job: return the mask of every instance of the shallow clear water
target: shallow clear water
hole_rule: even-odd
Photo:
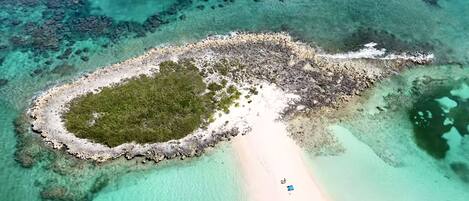
[[[338,126],[333,126],[331,129],[346,149],[346,153],[332,157],[314,157],[311,163],[317,178],[323,185],[323,190],[332,200],[355,201],[371,201],[375,200],[386,201],[398,200],[403,201],[425,200],[432,201],[446,200],[461,201],[466,200],[469,196],[469,192],[467,192],[467,185],[462,184],[454,178],[448,177],[437,169],[434,164],[427,159],[421,159],[416,157],[413,163],[408,163],[400,167],[394,167],[386,163],[368,146],[358,139],[348,129]]]
[[[242,188],[243,184],[242,177],[236,170],[237,162],[232,153],[231,147],[223,145],[214,152],[196,161],[186,162],[174,162],[167,167],[151,170],[146,174],[136,173],[131,173],[119,178],[117,182],[108,186],[94,199],[98,201],[117,200],[166,200],[170,201],[187,200],[201,201],[214,200],[227,200],[238,201],[247,200]]]
[[[110,17],[118,21],[133,21],[137,22],[142,23],[149,17],[155,13],[163,11],[169,8],[174,2],[170,1],[160,0],[153,1],[143,0],[94,0],[90,1],[92,6],[91,14],[96,15],[105,15]]]
[[[351,115],[343,118],[337,123],[329,125],[331,133],[337,138],[346,151],[335,156],[322,156],[316,157],[310,154],[309,157],[312,170],[323,185],[324,191],[335,200],[365,201],[370,200],[467,200],[469,196],[469,171],[468,167],[469,157],[469,137],[456,129],[458,120],[463,122],[466,126],[469,122],[462,117],[456,115],[456,111],[465,111],[465,100],[453,101],[446,96],[452,94],[459,97],[465,97],[467,93],[463,86],[468,79],[468,69],[455,66],[429,66],[429,67],[411,70],[381,83],[374,89],[365,94],[359,104],[351,105]],[[421,146],[436,141],[438,145],[430,146]],[[421,129],[423,125],[426,129],[416,132],[415,128]],[[449,123],[445,118],[452,119]]]
[[[25,1],[3,0],[0,5],[0,87],[0,150],[2,162],[0,166],[0,199],[5,200],[39,200],[43,198],[61,198],[65,200],[93,199],[102,200],[105,196],[123,200],[137,189],[141,190],[137,197],[145,201],[158,194],[167,195],[160,200],[172,200],[174,185],[184,183],[178,192],[181,199],[202,199],[200,192],[222,191],[223,193],[206,198],[229,200],[238,196],[243,197],[242,185],[229,148],[191,161],[177,168],[129,164],[134,162],[121,161],[100,165],[77,161],[60,153],[53,152],[39,145],[34,137],[16,137],[13,122],[30,103],[30,98],[37,92],[57,83],[69,80],[84,72],[140,54],[147,48],[168,43],[193,41],[211,34],[225,34],[231,31],[285,31],[297,38],[334,52],[353,50],[373,41],[392,51],[429,51],[434,52],[440,64],[450,63],[463,66],[469,62],[469,16],[465,14],[469,7],[469,2],[464,0],[440,1],[435,6],[422,0],[391,0],[387,1],[365,0],[290,0],[286,1],[272,0],[253,1],[183,0],[90,1],[86,0],[31,0]],[[382,196],[403,196],[401,192],[407,189],[415,190],[407,200],[430,200],[447,196],[449,200],[468,200],[461,188],[467,188],[461,178],[465,171],[461,165],[452,165],[455,159],[436,160],[417,147],[412,139],[412,127],[406,113],[384,114],[375,125],[380,128],[354,128],[358,124],[351,121],[346,126],[364,147],[368,146],[367,152],[357,156],[363,161],[369,161],[370,174],[359,176],[361,167],[340,172],[330,166],[350,166],[356,164],[351,156],[312,165],[319,175],[337,175],[337,177],[323,177],[324,188],[338,200],[386,200]],[[424,71],[432,76],[447,75],[460,76],[467,72],[455,66],[451,68],[429,69]],[[16,155],[33,161],[32,167],[23,168],[15,160],[15,150],[26,150]],[[360,177],[363,181],[357,187],[357,196],[344,194],[347,186]],[[449,191],[439,191],[438,195],[426,188],[435,188],[434,179]],[[392,89],[381,87],[374,97]],[[466,157],[456,154],[459,161],[468,162]],[[160,178],[166,178],[174,183],[163,184]],[[412,76],[423,75],[420,71],[407,73]],[[17,149],[18,141],[28,145]],[[220,176],[209,176],[210,169]],[[454,140],[449,140],[449,147],[454,147]],[[449,139],[459,136],[448,134]],[[362,107],[376,108],[371,104]],[[417,154],[406,154],[411,150]]]

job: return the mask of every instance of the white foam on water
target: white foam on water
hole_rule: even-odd
[[[357,51],[353,51],[345,53],[329,54],[320,54],[317,56],[335,59],[357,59],[364,58],[375,59],[390,60],[399,59],[411,61],[421,63],[431,62],[435,58],[434,54],[430,53],[426,54],[418,53],[414,54],[404,53],[396,54],[390,53],[392,54],[387,54],[387,50],[385,48],[377,49],[376,47],[379,43],[371,42],[364,45],[363,44],[363,48]]]
[[[348,59],[367,58],[377,58],[381,57],[386,54],[386,49],[382,48],[383,49],[376,49],[375,46],[379,44],[372,42],[365,44],[363,48],[357,51],[347,52],[348,53],[328,54],[322,54],[318,55],[320,56],[337,59]]]

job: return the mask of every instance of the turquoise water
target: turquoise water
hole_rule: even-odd
[[[128,174],[122,177],[115,183],[107,187],[94,199],[98,201],[115,200],[166,200],[170,201],[187,200],[201,201],[212,200],[231,200],[236,201],[247,200],[242,188],[243,182],[239,179],[243,177],[235,170],[237,166],[237,162],[230,147],[224,146],[209,155],[193,162],[173,162],[169,165],[162,165],[167,167],[151,170],[147,174],[133,173]]]
[[[173,1],[157,0],[156,1],[140,0],[96,0],[91,2],[91,14],[96,15],[103,15],[108,16],[118,21],[132,21],[142,23],[149,17],[155,13],[163,11],[167,9],[174,3]]]
[[[323,190],[334,200],[353,201],[372,201],[376,200],[385,201],[391,201],[395,200],[404,201],[426,200],[431,201],[449,200],[456,201],[465,201],[469,196],[466,185],[456,182],[451,178],[436,169],[434,164],[425,159],[416,158],[412,163],[407,163],[400,167],[394,167],[386,163],[366,144],[359,140],[348,130],[340,126],[332,126],[331,129],[345,148],[346,152],[338,156],[330,157],[317,157],[313,158],[311,163],[317,178],[323,186]]]
[[[357,49],[366,43],[373,41],[392,51],[430,51],[435,53],[438,65],[453,64],[451,68],[432,69],[424,70],[434,76],[445,75],[460,76],[468,72],[453,70],[463,68],[469,62],[469,16],[465,14],[469,7],[469,2],[462,0],[442,1],[404,0],[377,1],[373,0],[285,0],[262,0],[258,1],[244,0],[225,1],[219,0],[137,0],[133,1],[63,0],[1,0],[0,5],[0,148],[2,162],[0,166],[0,199],[5,200],[39,200],[43,199],[82,200],[102,200],[107,198],[124,200],[133,194],[136,200],[170,200],[174,197],[186,200],[196,200],[204,198],[201,192],[223,191],[204,200],[243,200],[242,180],[238,176],[229,147],[183,164],[175,164],[161,167],[134,161],[119,161],[98,165],[88,162],[79,161],[42,146],[37,137],[29,134],[16,135],[13,122],[27,107],[32,96],[49,86],[72,79],[81,73],[140,54],[147,48],[163,44],[194,41],[212,34],[225,34],[233,30],[260,32],[265,31],[285,31],[297,38],[332,52],[339,52]],[[463,200],[468,196],[460,188],[467,188],[463,180],[466,171],[462,163],[467,162],[465,146],[458,146],[461,134],[442,134],[448,138],[449,151],[443,160],[436,159],[417,146],[413,137],[411,122],[404,111],[397,111],[391,114],[386,113],[373,124],[381,128],[356,128],[358,124],[351,121],[345,127],[362,143],[374,151],[359,157],[379,164],[375,168],[382,171],[368,177],[361,187],[360,196],[350,197],[332,196],[339,200],[354,200],[351,198],[378,198],[382,188],[394,190],[382,191],[382,195],[393,196],[399,192],[416,186],[412,198],[425,198],[435,193],[423,189],[436,187],[416,185],[420,181],[429,183],[434,177],[445,188],[435,198],[443,198],[447,194],[449,200]],[[325,162],[323,167],[320,162],[314,169],[325,173],[337,173],[340,177],[324,177],[324,185],[333,195],[347,193],[339,181],[360,171],[360,166],[349,172],[338,173]],[[350,160],[330,161],[330,166],[357,164]],[[385,184],[372,187],[377,178],[383,178],[381,182]],[[175,194],[174,186],[181,183],[179,194]],[[413,72],[409,75],[422,75],[419,71]],[[411,150],[418,155],[405,154]],[[388,144],[376,143],[385,139]],[[212,169],[216,176],[208,175]],[[172,181],[164,184],[163,178]],[[392,89],[380,88],[383,92]],[[445,182],[439,179],[444,174]]]
[[[313,171],[322,184],[325,192],[335,200],[365,201],[380,200],[401,200],[405,201],[420,200],[436,201],[441,200],[467,200],[469,196],[469,171],[468,167],[469,157],[468,151],[469,147],[467,134],[467,115],[460,115],[459,112],[467,112],[467,91],[468,69],[457,66],[429,66],[424,68],[407,71],[403,74],[381,83],[374,89],[365,94],[359,104],[351,105],[351,115],[342,118],[340,122],[330,125],[330,131],[339,141],[346,152],[333,156],[309,157]]]

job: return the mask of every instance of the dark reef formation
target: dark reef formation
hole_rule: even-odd
[[[384,30],[378,30],[374,28],[368,27],[359,27],[356,31],[342,41],[344,45],[339,49],[357,50],[361,48],[365,44],[370,42],[374,42],[379,44],[375,47],[379,49],[384,48],[388,50],[395,52],[432,52],[434,49],[433,45],[427,42],[418,42],[414,41],[412,42],[408,41],[404,41],[394,34]]]
[[[454,173],[460,177],[463,182],[469,183],[469,167],[467,163],[461,162],[455,162],[450,164],[450,168],[454,171]]]
[[[438,76],[432,77],[431,72],[420,76],[417,76],[409,81],[409,94],[400,89],[384,97],[386,104],[374,118],[385,118],[386,115],[401,119],[407,117],[409,122],[410,135],[405,137],[417,144],[417,148],[435,159],[437,163],[444,164],[442,166],[453,172],[455,177],[466,183],[469,183],[469,170],[467,162],[467,139],[469,132],[469,119],[467,115],[469,111],[469,105],[466,97],[454,92],[468,85],[469,79],[465,76],[455,78],[451,76]],[[450,144],[450,139],[454,140],[460,139],[460,143],[454,143]],[[454,136],[449,138],[444,135],[450,133]],[[396,121],[391,118],[385,121]],[[452,68],[460,68],[457,66],[452,66]],[[452,155],[448,158],[450,151]]]
[[[90,59],[87,55],[71,54],[71,51],[78,51],[83,52],[83,49],[71,49],[76,42],[91,39],[95,41],[103,38],[102,47],[106,48],[124,38],[133,37],[143,37],[149,32],[155,32],[160,26],[179,19],[177,16],[181,11],[191,6],[194,2],[190,0],[181,0],[177,1],[166,10],[158,11],[153,15],[149,17],[142,23],[130,21],[117,21],[107,16],[99,15],[93,15],[91,12],[93,8],[89,1],[85,0],[23,0],[19,1],[5,0],[1,0],[0,9],[11,10],[15,10],[20,8],[24,10],[31,10],[45,8],[42,13],[41,18],[34,21],[24,22],[19,19],[11,19],[5,18],[9,23],[0,23],[0,26],[7,30],[12,29],[13,34],[9,35],[9,31],[5,31],[8,44],[2,44],[0,50],[0,66],[2,63],[3,57],[1,51],[5,50],[12,51],[19,50],[24,52],[29,51],[33,52],[34,56],[47,58],[52,54],[62,52],[62,54],[54,59],[50,59],[51,64],[55,59],[60,60],[70,59],[76,57],[86,62]],[[0,22],[4,19],[0,17]]]
[[[44,53],[48,51],[58,51],[65,46],[69,46],[73,44],[77,41],[89,38],[94,39],[101,37],[107,38],[110,42],[118,42],[120,38],[132,36],[137,37],[144,37],[146,32],[154,32],[161,25],[180,19],[180,12],[194,4],[193,0],[179,0],[174,3],[165,10],[158,11],[149,17],[142,23],[130,21],[117,21],[107,16],[91,14],[92,7],[89,1],[85,0],[23,0],[19,1],[3,0],[2,3],[5,8],[20,6],[26,9],[34,9],[43,6],[47,7],[42,14],[42,19],[38,19],[37,22],[30,22],[24,23],[17,19],[9,23],[20,28],[20,32],[14,36],[10,36],[10,43],[13,48],[30,50],[35,52]],[[219,5],[232,3],[234,1],[225,1]],[[205,6],[199,3],[196,7]]]
[[[443,159],[450,148],[446,139],[442,136],[454,127],[462,137],[469,134],[468,128],[469,124],[469,106],[468,101],[452,94],[451,95],[451,90],[462,83],[467,83],[467,80],[435,79],[429,77],[425,77],[414,81],[414,86],[413,91],[415,96],[419,98],[414,102],[412,107],[409,112],[409,119],[413,122],[415,138],[417,145],[423,149],[432,156],[438,159]],[[436,99],[447,98],[457,104],[452,108],[446,108],[439,103]]]
[[[38,165],[48,171],[49,175],[46,179],[42,178],[36,178],[34,183],[40,190],[39,197],[43,200],[80,201],[90,201],[94,199],[96,194],[111,183],[115,179],[119,176],[131,171],[148,169],[155,166],[151,163],[142,164],[143,159],[136,159],[133,161],[115,161],[112,163],[97,163],[90,161],[80,160],[68,155],[64,155],[62,150],[54,150],[44,144],[39,136],[30,132],[30,125],[26,116],[22,115],[13,121],[17,138],[17,142],[15,156],[16,161],[24,168],[31,168]]]
[[[436,7],[440,7],[440,5],[438,3],[439,0],[421,0],[424,2],[428,5]]]
[[[8,84],[9,81],[6,79],[2,79],[4,78],[0,79],[0,87],[2,87]]]
[[[58,65],[54,67],[55,68],[51,70],[51,73],[60,75],[61,76],[69,75],[77,70],[76,69],[74,66],[64,63],[59,65]]]

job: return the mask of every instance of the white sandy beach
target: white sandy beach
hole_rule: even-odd
[[[255,105],[256,114],[247,116],[246,117],[251,124],[252,131],[248,135],[236,137],[233,141],[233,147],[238,157],[242,172],[247,183],[246,188],[249,199],[253,201],[283,201],[288,200],[315,201],[326,200],[319,187],[315,182],[313,177],[303,160],[303,152],[288,135],[285,124],[277,120],[280,110],[285,107],[287,102],[286,97],[278,97],[281,96],[288,96],[277,89],[269,87],[265,87],[251,104]],[[294,185],[294,190],[290,192],[287,191],[287,185]],[[282,184],[281,180],[285,178],[287,183]]]

